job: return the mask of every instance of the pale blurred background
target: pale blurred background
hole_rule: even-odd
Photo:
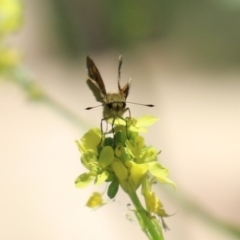
[[[74,179],[86,170],[80,164],[80,155],[74,141],[80,138],[88,128],[99,125],[101,117],[101,108],[85,111],[84,108],[97,105],[93,96],[85,82],[87,74],[85,64],[86,55],[90,55],[99,69],[104,80],[108,91],[117,91],[117,77],[118,55],[123,54],[122,83],[133,77],[132,85],[128,101],[155,104],[155,108],[148,108],[129,104],[133,116],[152,115],[159,117],[160,121],[150,128],[146,138],[148,143],[163,151],[158,159],[170,172],[170,176],[177,184],[177,191],[159,184],[155,188],[168,213],[175,215],[165,220],[171,230],[165,233],[165,239],[197,240],[208,239],[229,240],[240,239],[238,235],[226,230],[226,225],[240,227],[240,70],[240,1],[234,0],[168,1],[132,1],[122,0],[112,1],[24,0],[24,26],[9,39],[9,44],[22,52],[24,59],[22,64],[28,76],[33,80],[54,100],[78,116],[79,122],[74,120],[51,105],[44,102],[31,101],[20,87],[7,81],[1,82],[0,91],[0,240],[74,240],[115,239],[119,240],[146,239],[137,223],[129,222],[124,215],[128,210],[126,206],[130,201],[123,192],[119,192],[114,203],[110,203],[94,212],[84,205],[93,191],[104,191],[104,187],[93,186],[80,190],[74,187]],[[221,227],[217,224],[217,220],[226,224]],[[191,201],[199,205],[192,208]]]

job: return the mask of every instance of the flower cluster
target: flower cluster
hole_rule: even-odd
[[[109,183],[107,194],[111,199],[115,197],[120,186],[126,193],[130,195],[135,192],[140,187],[145,200],[147,212],[151,215],[157,215],[161,217],[169,216],[165,212],[161,203],[152,190],[152,184],[156,181],[167,184],[171,184],[175,188],[175,183],[168,178],[168,170],[161,165],[157,160],[160,151],[157,151],[154,147],[146,145],[143,137],[138,134],[141,132],[147,132],[146,128],[156,122],[158,118],[147,116],[145,116],[138,119],[129,118],[116,120],[113,129],[106,134],[102,134],[100,128],[92,128],[80,139],[82,140],[76,142],[81,153],[81,163],[89,170],[76,178],[75,182],[76,188],[82,188],[87,186],[92,182],[97,185],[105,182]],[[101,200],[99,201],[99,205],[97,205],[95,195],[97,199],[101,199],[101,194],[97,196],[95,192],[88,202],[90,207],[96,207],[105,203]]]

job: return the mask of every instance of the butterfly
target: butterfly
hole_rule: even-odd
[[[95,97],[96,101],[100,102],[103,107],[103,118],[101,122],[101,131],[102,129],[102,121],[107,119],[113,118],[112,126],[114,123],[116,118],[122,118],[123,114],[127,111],[129,112],[129,116],[131,117],[130,109],[126,105],[126,100],[129,94],[130,86],[132,78],[130,78],[127,84],[122,87],[120,83],[121,71],[122,61],[122,57],[120,54],[119,58],[118,73],[118,93],[107,93],[104,82],[94,62],[91,58],[87,56],[86,61],[87,68],[88,74],[87,84],[90,89]],[[142,104],[129,102],[130,103],[147,106],[152,107],[155,105],[149,104]],[[89,110],[96,107],[89,107],[85,110]]]

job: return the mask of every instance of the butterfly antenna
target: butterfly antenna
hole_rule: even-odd
[[[120,92],[121,90],[120,81],[121,77],[121,73],[122,59],[122,55],[119,55],[119,59],[118,72],[118,88]]]
[[[132,103],[130,104],[140,105],[148,107],[154,107],[154,105],[152,104],[144,104],[132,102],[127,101],[126,103]]]
[[[90,110],[94,108],[96,108],[104,105],[97,105],[99,106],[88,107],[84,109],[86,110]]]

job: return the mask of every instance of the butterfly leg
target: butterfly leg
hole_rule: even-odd
[[[107,125],[107,127],[106,132],[108,128],[108,124],[107,119],[109,118],[104,118],[102,119],[101,120],[100,126],[101,132],[101,139],[97,147],[99,147],[101,145],[103,138],[104,133],[103,130],[103,121],[106,121]]]
[[[113,139],[114,143],[113,141],[115,147],[116,144],[115,143],[114,133],[115,135],[114,126],[116,118],[115,117],[113,118],[112,127]]]
[[[108,121],[107,120],[111,118],[109,117],[110,118],[105,118],[101,119],[100,130],[101,128],[101,139],[97,147],[99,147],[101,145],[103,138],[104,133],[105,133],[107,133],[108,129]],[[106,123],[106,131],[104,132],[103,129],[103,121],[107,122]],[[113,120],[112,127],[113,135],[114,133],[114,129],[113,128],[115,120],[115,118]]]
[[[126,125],[126,135],[129,140],[128,127],[128,121],[126,119],[122,118],[121,119],[125,121]],[[127,108],[124,110],[124,114],[127,110],[128,111],[130,122],[131,120],[131,112],[129,108]]]

